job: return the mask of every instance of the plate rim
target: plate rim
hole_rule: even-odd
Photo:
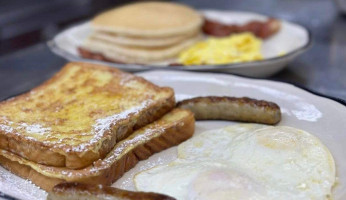
[[[346,100],[342,99],[343,98],[335,97],[330,95],[324,94],[315,90],[299,84],[287,81],[279,80],[274,80],[265,78],[255,77],[250,77],[242,75],[234,74],[228,74],[220,72],[206,72],[186,71],[172,71],[170,72],[177,73],[183,73],[202,74],[210,76],[216,75],[221,76],[225,76],[225,77],[229,76],[233,76],[237,78],[244,79],[255,80],[267,82],[272,82],[276,84],[281,84],[287,86],[294,87],[294,88],[310,94],[314,96],[315,97],[324,98],[333,102],[334,103],[338,103],[345,107],[346,107]],[[156,69],[158,70],[153,70],[143,71],[135,73],[135,75],[139,75],[147,73],[163,72],[167,73],[167,71],[166,70]]]

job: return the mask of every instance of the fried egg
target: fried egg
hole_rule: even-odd
[[[230,199],[284,199],[294,199],[298,200],[315,199],[330,199],[335,180],[335,164],[332,155],[319,139],[309,133],[295,128],[283,126],[271,126],[252,124],[242,124],[209,131],[200,134],[183,143],[178,146],[178,159],[168,164],[155,167],[137,174],[134,179],[135,185],[138,190],[162,193],[175,197],[179,200]]]

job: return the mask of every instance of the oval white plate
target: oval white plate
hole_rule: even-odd
[[[308,48],[311,42],[311,34],[307,29],[297,24],[285,21],[282,21],[282,26],[280,31],[272,37],[263,42],[262,52],[265,59],[260,61],[237,63],[233,64],[219,65],[187,66],[175,66],[175,67],[128,64],[119,64],[82,58],[77,52],[77,48],[91,32],[91,28],[88,22],[73,27],[64,31],[56,36],[53,40],[48,42],[48,45],[52,51],[68,60],[75,61],[84,61],[96,63],[101,63],[116,67],[128,71],[138,71],[161,68],[172,70],[205,71],[217,71],[226,72],[254,77],[267,77],[283,69],[285,66]],[[239,24],[243,24],[252,20],[258,20],[265,21],[268,17],[258,14],[246,12],[207,10],[202,11],[202,14],[208,18],[226,23]]]
[[[289,84],[271,81],[244,78],[231,75],[227,75],[207,73],[181,72],[165,71],[150,71],[138,74],[158,85],[172,87],[175,91],[177,101],[190,97],[210,95],[223,96],[223,95],[240,97],[245,96],[253,98],[266,100],[275,102],[281,107],[282,113],[282,120],[279,125],[285,125],[295,127],[310,132],[316,136],[328,147],[335,159],[337,170],[338,184],[334,189],[334,199],[339,200],[346,199],[346,158],[345,154],[346,150],[346,106],[332,100],[322,97],[313,94]],[[0,167],[0,191],[15,197],[22,199],[45,199],[46,193],[35,186]],[[132,175],[140,171],[160,164],[167,163],[176,158],[176,146],[164,151],[154,155],[147,160],[139,162],[137,166],[128,172],[113,185],[125,189],[133,189]],[[196,122],[196,135],[206,130],[223,127],[237,122],[215,121]]]

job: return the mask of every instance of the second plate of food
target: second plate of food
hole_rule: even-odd
[[[248,12],[212,10],[201,10],[197,12],[190,8],[182,5],[169,3],[137,3],[108,11],[97,16],[93,20],[72,27],[57,35],[53,40],[47,43],[53,52],[69,60],[76,61],[85,61],[110,65],[128,71],[138,71],[161,68],[171,70],[206,71],[216,71],[227,72],[254,77],[267,77],[281,70],[309,47],[311,40],[311,33],[302,26],[287,21],[273,19],[267,16]],[[165,8],[168,12],[157,12]],[[137,15],[131,15],[134,11]],[[190,20],[183,20],[184,17]]]

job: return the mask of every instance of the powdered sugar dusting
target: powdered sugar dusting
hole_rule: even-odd
[[[6,116],[1,116],[2,121],[4,121],[4,123],[0,124],[0,130],[6,133],[14,132],[12,131],[14,130],[10,125],[14,124],[12,123],[14,122],[8,121]]]
[[[166,130],[165,129],[164,127],[153,127],[151,128],[147,128],[146,127],[145,132],[138,134],[134,137],[121,142],[121,144],[117,146],[111,156],[110,156],[103,160],[108,164],[110,164],[114,162],[114,159],[118,158],[118,157],[126,151],[126,149],[132,149],[129,147],[134,146],[152,139],[154,133],[162,133]]]
[[[39,124],[35,124],[19,123],[15,123],[18,124],[14,127],[18,127],[20,129],[24,129],[27,133],[32,134],[44,135],[48,133],[50,133],[51,129],[50,127],[43,127],[43,126]],[[12,127],[14,124],[14,122],[7,120],[7,118],[3,116],[1,118],[3,122],[0,125],[0,130],[6,133],[12,133],[16,130]]]
[[[97,119],[95,124],[93,126],[94,137],[88,142],[88,145],[99,142],[103,137],[106,132],[108,131],[118,122],[129,118],[130,115],[134,115],[137,114],[143,110],[147,107],[152,103],[154,102],[153,100],[149,99],[145,101],[144,101],[139,105],[126,110],[120,113],[105,117],[106,118]],[[80,152],[86,149],[86,144],[81,144],[73,148],[73,152],[74,151]]]
[[[0,130],[5,132],[6,134],[6,132],[9,133],[13,131],[13,128],[10,126],[2,124],[0,124]]]
[[[21,123],[17,126],[24,129],[25,129],[27,133],[34,134],[45,135],[45,134],[50,132],[51,130],[51,128],[50,127],[46,127],[46,128],[39,124],[33,124]]]
[[[135,79],[134,76],[130,76],[126,74],[127,75],[123,76],[122,77],[120,80],[119,84],[121,85],[125,85],[125,87],[127,83],[132,80]]]
[[[160,127],[154,126],[150,128],[146,128],[143,132],[137,133],[134,137],[124,140],[117,144],[116,148],[112,150],[112,151],[111,155],[102,160],[102,164],[90,168],[86,168],[83,170],[68,170],[70,169],[61,170],[60,173],[61,174],[67,177],[78,177],[88,176],[91,174],[100,172],[100,170],[109,168],[112,164],[116,162],[116,160],[120,158],[121,155],[126,153],[128,150],[132,149],[131,146],[136,146],[153,138],[153,135],[157,133],[158,135],[164,132],[165,132],[165,127]],[[49,173],[51,169],[48,167],[41,169]],[[54,170],[50,172],[54,173]]]

